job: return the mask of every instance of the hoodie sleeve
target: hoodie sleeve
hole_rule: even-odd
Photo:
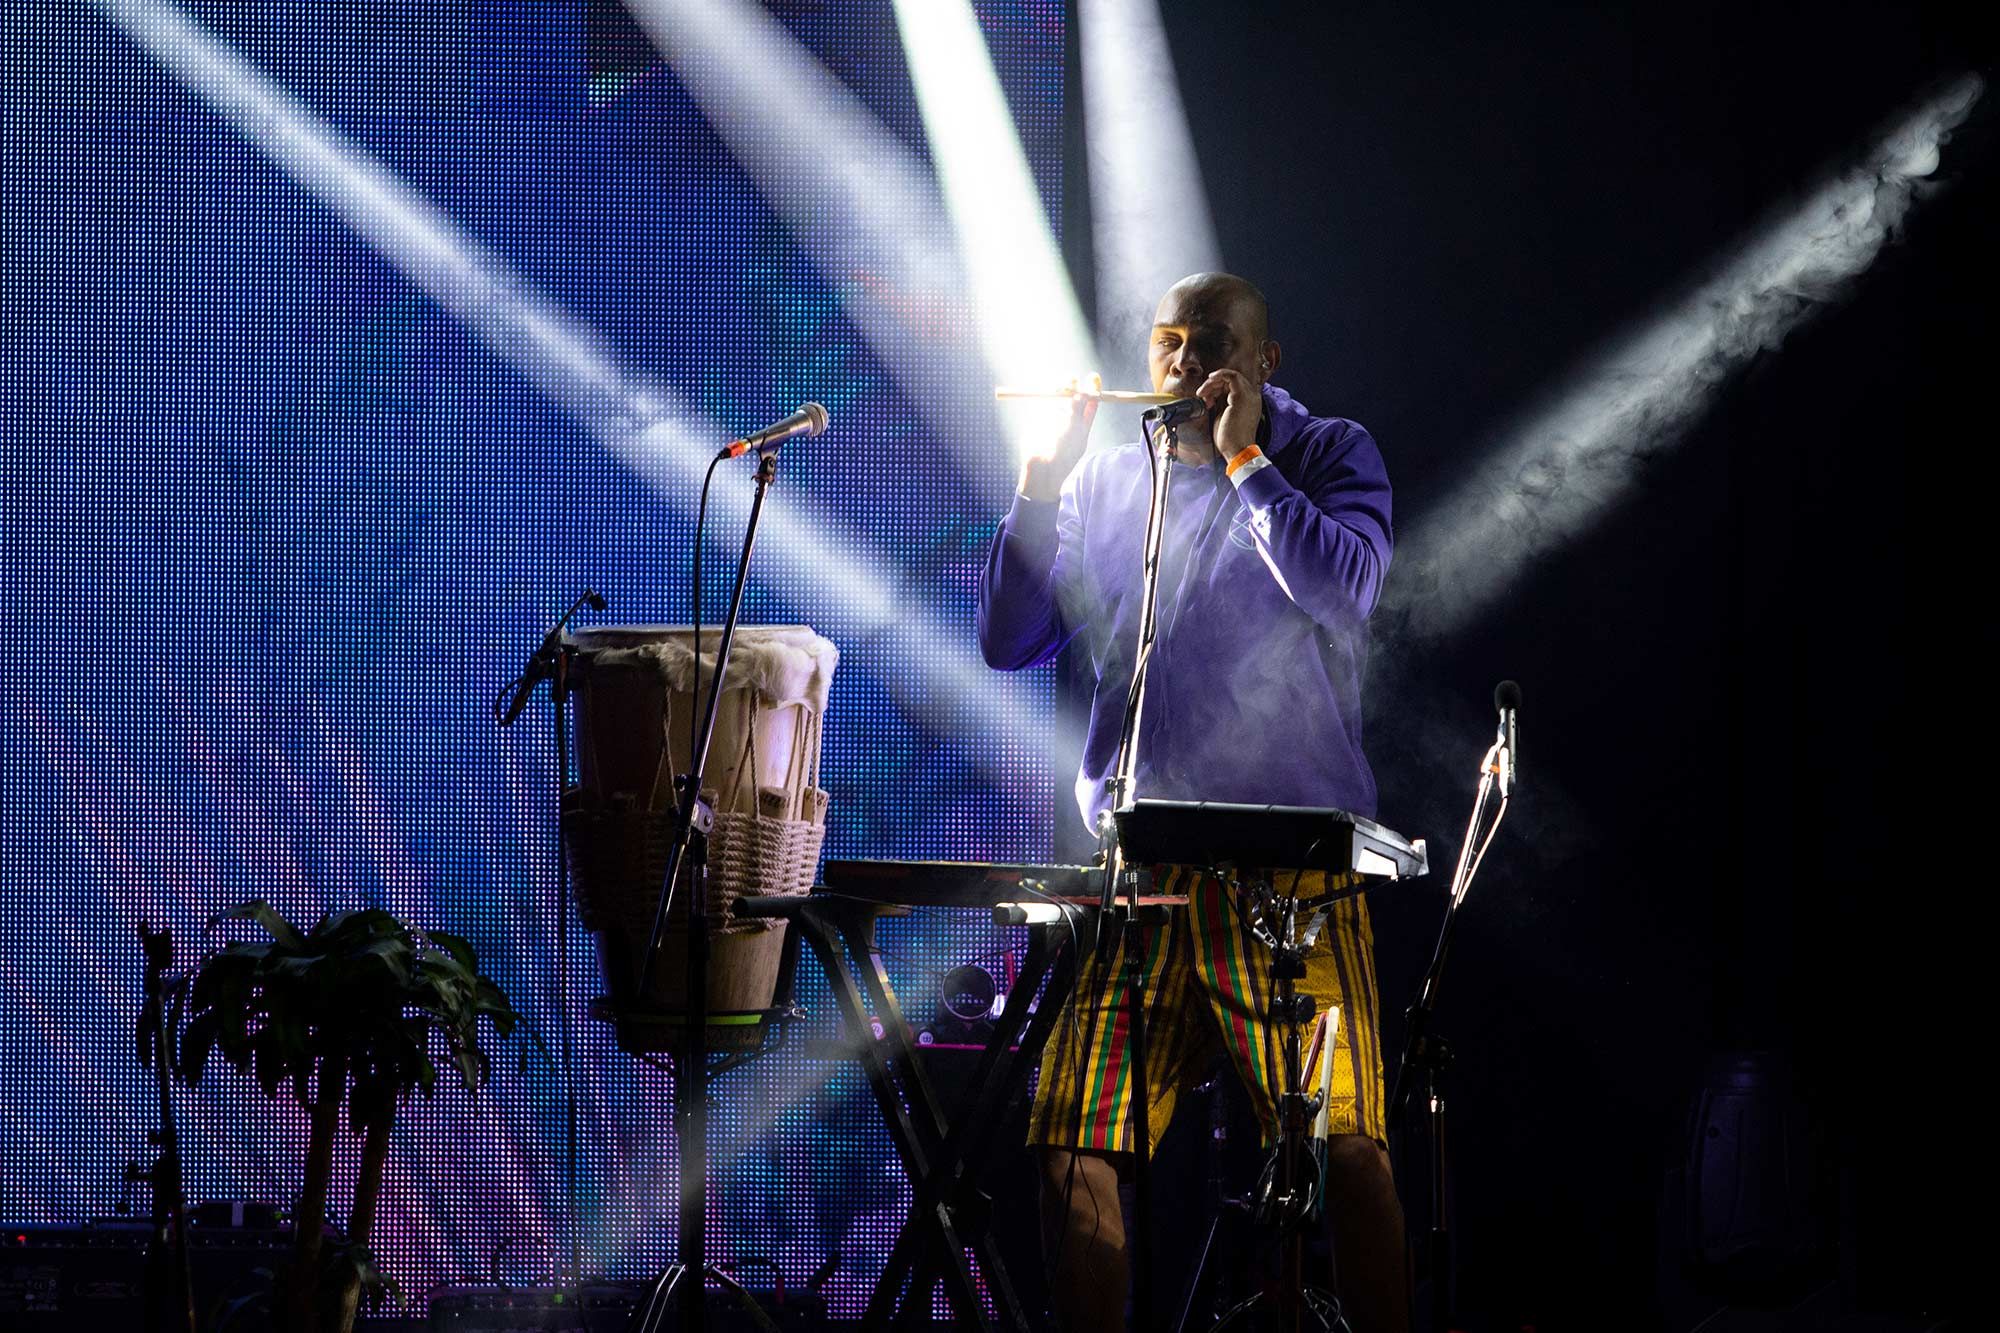
[[[1250,530],[1265,566],[1292,602],[1323,626],[1349,625],[1367,618],[1375,608],[1392,553],[1391,489],[1377,445],[1365,428],[1344,422],[1344,429],[1330,441],[1301,441],[1303,458],[1296,470],[1297,484],[1285,475],[1295,469],[1273,465],[1246,469],[1236,479],[1239,495],[1250,514]]]
[[[1017,494],[994,536],[978,588],[977,629],[982,655],[989,666],[1004,670],[1024,669],[1052,660],[1082,625],[1068,623],[1062,606],[1069,600],[1062,595],[1069,563],[1079,558],[1082,547],[1081,508],[1076,494],[1080,467],[1064,487],[1059,501],[1033,500]]]

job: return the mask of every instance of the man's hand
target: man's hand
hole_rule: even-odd
[[[1024,462],[1019,483],[1019,493],[1032,500],[1050,500],[1058,498],[1063,484],[1084,453],[1100,400],[1095,396],[1079,393],[1071,398],[1067,425],[1046,451],[1029,456]]]
[[[1255,445],[1262,414],[1262,396],[1258,386],[1237,370],[1224,369],[1212,372],[1194,392],[1209,408],[1210,431],[1215,453],[1225,461],[1233,459],[1245,449]]]

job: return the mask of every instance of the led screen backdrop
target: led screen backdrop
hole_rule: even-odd
[[[304,921],[329,908],[370,905],[465,934],[553,1047],[559,1028],[553,731],[546,703],[501,732],[489,702],[573,595],[588,584],[613,602],[596,623],[683,622],[689,613],[688,554],[700,467],[718,443],[816,398],[832,409],[832,429],[786,451],[746,618],[813,625],[841,647],[824,744],[830,855],[1036,860],[1049,847],[1048,678],[991,678],[972,653],[971,586],[1013,474],[977,375],[896,381],[846,312],[865,295],[941,367],[963,366],[977,321],[947,280],[907,290],[895,274],[831,266],[810,230],[846,225],[835,210],[772,199],[670,68],[615,8],[572,3],[56,3],[8,7],[3,48],[7,113],[4,638],[0,661],[7,941],[0,962],[0,1217],[50,1222],[111,1215],[155,1116],[131,1043],[140,987],[139,918],[172,926],[185,959],[211,911],[259,895]],[[716,1117],[712,1258],[775,1261],[795,1286],[838,1249],[834,1310],[852,1315],[886,1252],[907,1191],[855,1069],[783,1053],[722,1078]],[[477,1100],[448,1087],[401,1117],[376,1249],[408,1290],[487,1274],[497,1248],[517,1280],[532,1278],[561,1234],[561,1098],[554,1068],[507,1054]],[[598,984],[588,936],[574,930],[585,1268],[642,1275],[673,1253],[669,1076],[619,1053],[581,1009]],[[193,1199],[291,1199],[303,1122],[220,1068],[181,1101]],[[760,8],[827,67],[895,146],[923,161],[926,147],[888,0]],[[1059,208],[1063,7],[1048,0],[987,0],[977,10],[1052,219]],[[1005,943],[975,917],[927,913],[890,933],[892,975],[925,1013],[940,970]],[[745,462],[718,474],[704,604],[719,609],[751,482]],[[952,252],[934,210],[910,220],[909,253]],[[816,1034],[833,1032],[823,984],[809,963],[801,982]],[[716,67],[705,75],[785,99],[767,70]]]

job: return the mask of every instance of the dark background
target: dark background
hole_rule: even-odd
[[[1944,152],[1940,181],[1853,289],[1725,387],[1693,430],[1647,464],[1635,496],[1440,650],[1377,644],[1369,726],[1384,823],[1431,839],[1434,865],[1454,854],[1498,678],[1521,681],[1526,787],[1468,904],[1438,1016],[1460,1055],[1451,1079],[1462,1323],[1479,1328],[1687,1328],[1724,1303],[1899,1312],[1919,1326],[1960,1306],[1966,1153],[1984,1117],[1965,1092],[1981,1058],[1959,969],[1973,958],[1986,720],[1988,460],[1997,91],[1993,87]],[[1168,31],[1226,261],[1269,294],[1289,388],[1317,410],[1360,419],[1383,445],[1406,532],[1523,412],[1607,341],[1645,320],[1945,77],[1991,67],[1987,33],[1945,6],[1736,7],[1198,5],[1168,2]],[[1749,1054],[1740,1105],[1790,1143],[1794,1199],[1730,1268],[1689,1264],[1675,1169],[1689,1160],[1691,1113],[1715,1062]],[[1442,911],[1443,878],[1375,898],[1387,1046],[1393,1051]],[[1084,155],[1072,150],[1066,192],[1071,259],[1090,291]],[[1414,1222],[1423,1223],[1421,1157],[1402,1165]],[[1737,1165],[1754,1179],[1777,1155],[1747,1145]]]

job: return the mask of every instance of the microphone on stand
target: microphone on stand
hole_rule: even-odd
[[[827,409],[819,403],[807,402],[791,414],[753,434],[733,441],[721,451],[720,457],[735,458],[753,450],[763,453],[773,452],[785,441],[796,436],[816,436],[826,429],[829,418]]]
[[[543,638],[542,644],[531,657],[520,675],[501,688],[492,705],[493,716],[499,725],[507,726],[516,721],[526,708],[539,684],[544,680],[554,680],[553,691],[559,703],[566,689],[563,673],[562,638],[564,629],[581,608],[587,607],[595,612],[608,609],[608,598],[594,590],[585,588]]]
[[[1145,414],[1163,426],[1176,425],[1207,413],[1208,405],[1198,397],[1186,397],[1151,409]]]
[[[1521,700],[1521,688],[1514,680],[1504,680],[1495,688],[1494,703],[1499,715],[1498,739],[1502,752],[1500,760],[1500,790],[1503,798],[1509,796],[1518,781],[1518,726],[1517,715]]]

